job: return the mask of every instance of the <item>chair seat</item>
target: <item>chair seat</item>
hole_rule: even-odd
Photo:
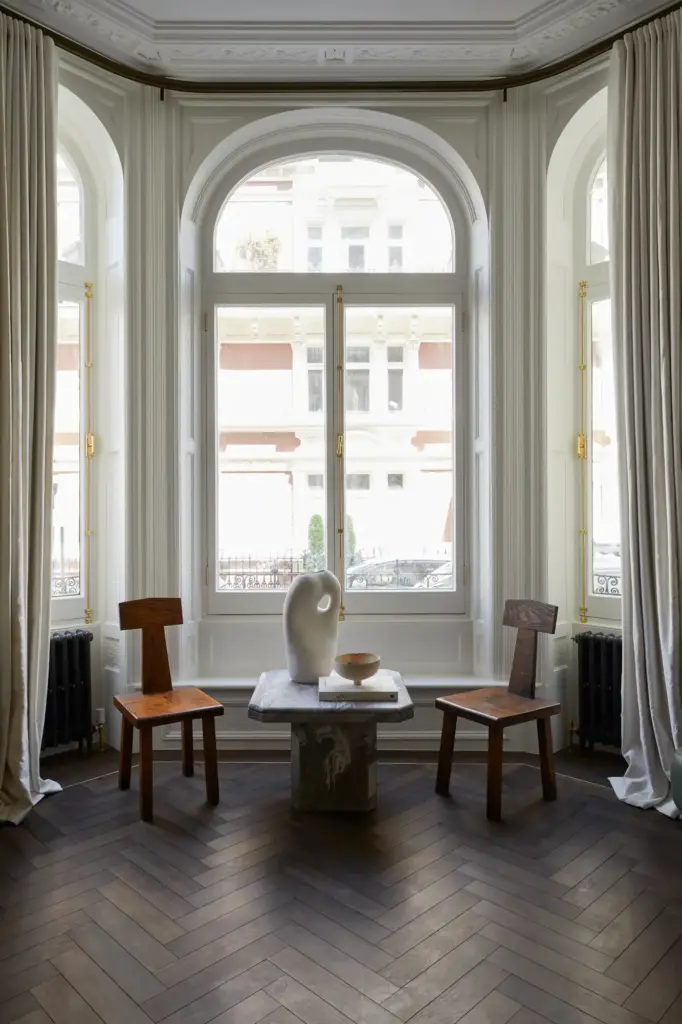
[[[137,726],[154,720],[160,723],[168,723],[185,718],[196,718],[208,715],[221,716],[224,712],[223,704],[196,687],[183,687],[176,689],[149,695],[140,694],[114,697],[114,704],[133,726]]]
[[[489,725],[497,723],[511,725],[526,721],[558,714],[561,707],[560,703],[532,698],[522,697],[496,687],[486,687],[446,697],[437,698],[436,705],[440,710],[457,714],[462,717]]]

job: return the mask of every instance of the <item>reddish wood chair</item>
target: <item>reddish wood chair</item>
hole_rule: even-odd
[[[151,598],[120,603],[119,608],[121,630],[142,629],[142,693],[129,696],[115,696],[113,703],[122,714],[121,743],[119,769],[119,788],[124,790],[130,787],[133,729],[139,729],[140,749],[140,811],[143,821],[153,821],[153,757],[152,730],[154,726],[182,722],[182,763],[184,776],[192,776],[194,772],[193,743],[193,720],[202,719],[207,801],[214,806],[219,800],[215,719],[224,713],[224,705],[194,686],[173,690],[164,630],[166,626],[181,625],[183,621],[180,598]]]
[[[482,724],[489,729],[487,796],[487,817],[494,821],[501,821],[501,802],[503,755],[503,732],[506,727],[533,720],[537,722],[543,795],[545,800],[555,800],[557,795],[550,717],[560,712],[560,703],[535,699],[538,632],[555,633],[558,607],[528,600],[509,600],[505,606],[503,624],[518,629],[513,662],[507,691],[492,686],[436,699],[436,707],[444,712],[443,724],[436,782],[436,793],[448,796],[457,721],[460,717]]]

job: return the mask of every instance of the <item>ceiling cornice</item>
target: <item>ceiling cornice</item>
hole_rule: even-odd
[[[520,22],[473,22],[455,26],[450,23],[366,23],[351,25],[339,23],[220,23],[221,33],[230,24],[229,39],[206,39],[206,23],[154,22],[132,10],[124,0],[13,0],[0,0],[0,10],[42,28],[61,48],[115,74],[164,89],[182,92],[273,92],[283,87],[290,90],[474,91],[509,88],[556,75],[608,51],[615,41],[632,29],[682,7],[682,0],[655,4],[655,12],[559,60],[547,59],[549,43],[562,43],[578,30],[594,27],[594,21],[623,8],[624,0],[589,0],[576,11],[575,0],[550,0]],[[109,47],[88,45],[55,29],[44,13],[49,10],[63,21],[74,19],[99,41],[108,39]],[[499,73],[500,62],[512,50],[517,73]],[[652,7],[648,0],[627,0],[628,12]],[[342,42],[324,45],[333,35],[332,29],[344,32]],[[187,30],[181,45],[172,39],[182,24]],[[26,16],[28,7],[44,12],[40,19]],[[182,74],[167,73],[168,65],[182,67]],[[125,60],[110,54],[111,50],[122,50]]]

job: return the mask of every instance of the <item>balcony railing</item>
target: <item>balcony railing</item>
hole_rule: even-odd
[[[622,589],[621,584],[622,578],[621,569],[606,573],[600,572],[593,573],[592,591],[595,595],[621,597],[622,595]]]

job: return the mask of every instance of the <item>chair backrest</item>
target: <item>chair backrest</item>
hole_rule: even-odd
[[[508,600],[505,605],[503,624],[518,629],[517,638],[509,681],[508,690],[516,695],[531,698],[535,696],[538,636],[539,632],[555,634],[558,607],[531,600]]]
[[[149,598],[119,603],[120,626],[121,630],[142,629],[142,692],[146,695],[172,690],[172,683],[164,630],[164,626],[179,625],[183,624],[182,607],[180,598]]]

